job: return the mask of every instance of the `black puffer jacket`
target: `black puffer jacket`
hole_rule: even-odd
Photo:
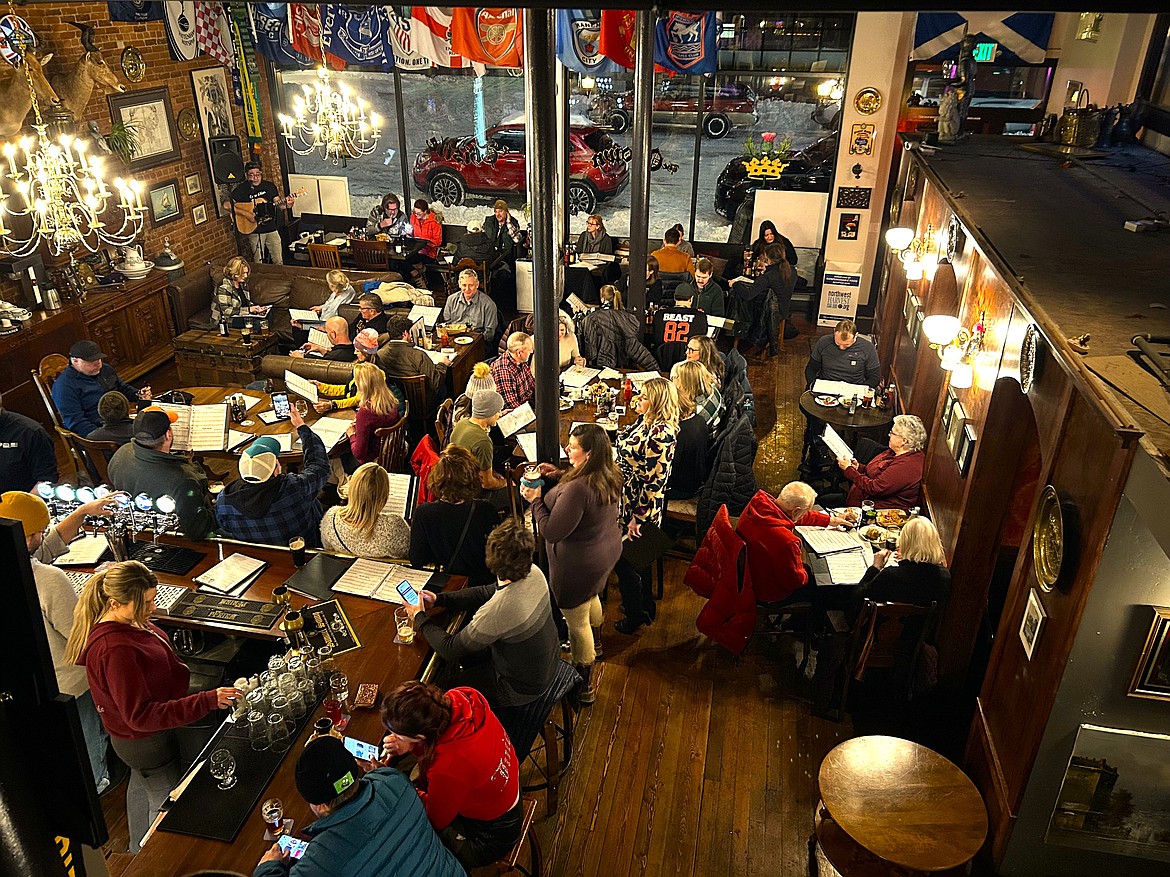
[[[758,444],[751,423],[742,409],[729,406],[726,413],[726,420],[714,439],[711,455],[711,472],[697,496],[697,512],[696,516],[697,538],[702,541],[720,506],[726,504],[732,517],[740,514],[757,490],[753,467]]]
[[[659,371],[659,366],[653,355],[639,339],[641,325],[638,317],[631,312],[602,307],[591,310],[578,322],[577,331],[581,353],[593,368],[628,368]]]

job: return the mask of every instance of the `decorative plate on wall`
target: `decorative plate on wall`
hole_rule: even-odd
[[[185,108],[179,112],[177,119],[177,125],[179,134],[182,139],[186,141],[192,141],[196,140],[199,134],[198,118],[195,112],[192,108]]]
[[[1051,590],[1059,578],[1064,558],[1065,542],[1062,510],[1056,490],[1050,485],[1046,485],[1039,502],[1033,527],[1033,550],[1035,575],[1044,590]]]
[[[130,82],[137,83],[143,79],[146,71],[146,64],[139,50],[132,46],[127,46],[123,51],[121,57],[121,66],[124,74]]]
[[[856,110],[863,115],[870,115],[878,111],[882,104],[882,97],[879,91],[872,87],[867,87],[859,91],[855,97],[854,104]]]

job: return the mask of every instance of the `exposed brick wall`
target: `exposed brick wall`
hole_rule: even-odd
[[[185,108],[196,107],[190,71],[215,66],[216,62],[205,54],[188,63],[171,60],[164,23],[158,20],[141,24],[108,21],[108,6],[103,2],[26,4],[17,12],[28,21],[44,45],[42,54],[51,51],[55,54],[45,71],[52,72],[61,64],[71,66],[83,55],[78,29],[67,23],[71,20],[96,26],[95,42],[110,67],[129,91],[167,87],[174,118]],[[195,141],[180,140],[181,160],[133,173],[143,184],[143,197],[152,185],[177,178],[183,217],[155,229],[148,214],[141,241],[148,258],[163,249],[164,237],[170,237],[173,249],[189,266],[210,259],[221,259],[236,252],[235,237],[226,219],[217,219],[215,196],[201,133]],[[266,179],[272,179],[283,192],[276,142],[276,131],[268,97],[268,84],[263,67],[261,71],[260,102],[264,137],[261,154]],[[95,86],[82,121],[95,120],[103,133],[109,133],[111,122],[107,100],[101,86]],[[138,48],[147,64],[146,75],[138,84],[127,81],[121,71],[120,55],[126,46]],[[232,104],[234,124],[247,160],[247,142],[242,108]],[[118,158],[109,155],[105,166],[108,177],[126,176],[128,171]],[[197,172],[202,182],[202,192],[188,197],[183,178]],[[195,227],[191,210],[201,203],[206,207],[208,222]],[[12,286],[9,282],[0,291],[6,298],[11,298]]]

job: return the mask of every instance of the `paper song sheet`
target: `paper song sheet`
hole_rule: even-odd
[[[436,306],[414,305],[409,312],[408,317],[412,322],[416,321],[421,317],[427,327],[434,327],[438,319],[441,314],[442,308]]]
[[[257,415],[262,422],[268,425],[274,424],[281,419],[274,410],[262,411]]]
[[[826,423],[822,438],[835,458],[853,459],[852,451],[848,446],[841,438],[831,425]]]
[[[600,374],[600,370],[591,368],[572,366],[561,373],[561,380],[566,387],[573,387],[577,388],[584,387],[593,380]]]
[[[497,425],[505,439],[537,419],[529,403],[525,403],[499,418]]]
[[[330,417],[321,417],[309,425],[310,430],[320,438],[328,450],[345,436],[346,430],[351,422],[343,419]]]
[[[317,313],[309,309],[289,308],[290,320],[302,323],[303,326],[310,324],[320,325],[324,322]]]
[[[406,521],[410,520],[416,499],[416,492],[415,488],[416,476],[400,473],[389,473],[390,488],[388,498],[383,511],[402,517]]]
[[[319,400],[317,388],[310,380],[296,374],[290,370],[286,369],[284,375],[284,380],[289,391],[295,393],[305,399],[311,404],[316,404]]]
[[[796,530],[814,552],[821,555],[825,555],[843,551],[855,550],[860,547],[861,542],[854,532],[817,527],[797,526]]]
[[[182,451],[203,451],[224,450],[228,431],[228,406],[224,403],[186,406],[156,403],[159,407],[177,414],[178,418],[172,425],[173,440],[172,449]]]
[[[193,580],[201,585],[223,593],[230,593],[243,583],[249,580],[267,566],[267,562],[236,553],[226,558]]]
[[[310,328],[308,335],[308,342],[316,346],[325,350],[330,350],[333,346],[327,334],[319,328]]]
[[[417,570],[407,567],[362,558],[358,558],[349,568],[333,585],[333,590],[336,591],[402,605],[403,601],[396,589],[397,584],[405,579],[417,590],[421,590],[430,579],[432,572],[425,570]]]
[[[869,566],[861,549],[854,551],[844,551],[828,555],[825,559],[829,570],[829,576],[833,584],[840,585],[844,584],[849,585],[859,583]]]
[[[862,396],[871,389],[866,385],[858,385],[845,382],[819,379],[815,381],[812,389],[814,393],[841,396],[845,397],[852,396]]]
[[[659,372],[653,371],[644,371],[642,372],[633,372],[626,375],[631,381],[636,389],[640,390],[641,386],[648,381],[662,376]]]
[[[589,307],[574,293],[570,293],[566,300],[574,313],[581,313],[586,311]]]
[[[598,376],[600,380],[620,380],[623,376],[621,372],[615,369],[607,367],[602,369]]]
[[[521,433],[516,436],[517,441],[528,462],[540,462],[537,451],[537,439],[535,433]],[[567,458],[567,453],[563,447],[560,450],[560,455],[562,459]]]

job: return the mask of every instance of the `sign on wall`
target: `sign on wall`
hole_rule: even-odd
[[[820,304],[818,311],[818,326],[825,327],[835,326],[841,319],[853,319],[856,315],[862,276],[859,263],[851,265],[830,265],[824,275]]]

